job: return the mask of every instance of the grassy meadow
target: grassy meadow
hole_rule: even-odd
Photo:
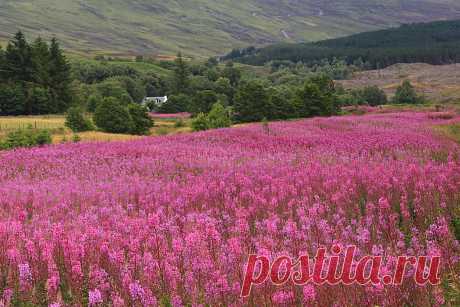
[[[6,117],[0,117],[0,139],[4,138],[9,133],[13,131],[30,127],[41,130],[45,129],[50,131],[52,135],[53,144],[71,142],[75,134],[78,135],[82,142],[101,142],[124,141],[132,140],[141,138],[142,136],[123,134],[115,134],[98,131],[91,131],[78,133],[74,133],[65,126],[65,115],[46,115],[44,116],[28,116]],[[159,136],[180,133],[191,132],[190,124],[190,120],[183,120],[183,127],[176,127],[176,122],[174,118],[167,118],[163,119],[155,119],[155,125],[151,130],[151,136]]]
[[[454,140],[459,143],[460,143],[460,123],[456,122],[458,123],[447,124],[438,126],[435,129],[443,135],[449,138]]]

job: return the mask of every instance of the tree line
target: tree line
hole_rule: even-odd
[[[83,131],[97,128],[107,132],[141,134],[147,134],[153,123],[148,115],[146,107],[152,112],[169,113],[189,112],[195,117],[197,130],[227,126],[230,121],[246,122],[332,115],[339,114],[341,106],[355,104],[379,105],[387,103],[386,94],[376,88],[368,88],[358,91],[345,91],[334,83],[332,79],[344,79],[359,68],[336,58],[320,61],[314,66],[286,61],[272,62],[262,71],[228,61],[224,63],[213,57],[204,62],[189,61],[179,53],[174,61],[160,62],[138,57],[136,65],[128,61],[115,61],[100,57],[94,60],[84,59],[67,60],[55,38],[48,43],[39,38],[30,44],[19,31],[0,55],[1,78],[0,83],[0,115],[68,113],[67,124],[74,131]],[[141,103],[145,96],[169,96],[168,102],[158,106],[153,103],[145,106]],[[152,61],[156,68],[148,69]],[[145,69],[136,68],[146,64]]]
[[[460,20],[453,21],[442,21],[429,23],[407,24],[397,28],[362,33],[342,38],[326,40],[312,43],[290,44],[277,44],[259,49],[252,47],[241,49],[235,49],[223,58],[253,65],[261,65],[273,61],[281,61],[302,62],[308,65],[314,65],[321,61],[336,58],[342,59],[349,65],[356,65],[366,69],[380,69],[398,63],[411,63],[420,62],[438,65],[460,62]]]
[[[0,49],[0,115],[32,115],[64,112],[72,102],[70,65],[65,58],[57,40],[54,37],[49,43],[40,38],[31,43],[27,42],[22,32],[18,32],[9,43],[4,51]]]
[[[193,78],[196,78],[195,71],[182,57],[177,56],[173,79],[174,93],[166,103],[159,107],[158,111],[166,113],[189,112],[196,116],[210,113],[214,105],[218,104],[231,112],[235,121],[240,122],[252,122],[264,119],[271,120],[317,116],[327,116],[337,114],[340,106],[336,94],[334,82],[331,78],[323,74],[312,76],[307,80],[301,76],[302,82],[295,85],[276,85],[263,77],[243,75],[242,70],[229,61],[224,67],[219,67],[217,62],[208,61],[198,75],[207,79],[208,87],[204,88],[196,88],[192,83]],[[209,76],[210,68],[213,72],[211,80]]]

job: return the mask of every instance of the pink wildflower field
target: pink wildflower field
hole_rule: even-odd
[[[268,128],[260,124],[198,133],[142,139],[124,143],[70,144],[0,153],[0,306],[370,306],[439,306],[448,303],[448,289],[458,278],[460,249],[453,222],[460,217],[460,160],[458,144],[434,133],[432,126],[445,123],[444,119],[431,117],[426,113],[400,113],[313,119],[289,122],[271,123]],[[249,298],[240,298],[245,266],[250,254],[268,255],[273,258],[282,254],[296,257],[305,251],[313,255],[319,246],[330,248],[334,243],[342,246],[357,245],[359,255],[442,255],[442,285],[420,287],[408,276],[401,286],[368,285],[334,286],[295,286],[290,283],[277,287],[269,283],[254,287]],[[394,261],[387,261],[387,270],[393,270]]]

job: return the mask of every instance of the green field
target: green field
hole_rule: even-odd
[[[454,123],[454,124],[438,126],[437,129],[440,132],[444,135],[460,143],[460,123]]]
[[[280,41],[289,42],[310,41],[346,35],[353,33],[396,25],[400,23],[425,21],[458,17],[460,9],[460,2],[452,0],[403,0],[385,1],[337,0],[320,2],[315,0],[293,1],[245,0],[241,1],[221,0],[154,1],[148,0],[130,1],[108,0],[75,1],[69,0],[0,1],[0,41],[4,40],[20,28],[28,34],[48,38],[54,35],[63,42],[67,49],[82,55],[107,54],[122,56],[137,54],[151,55],[166,54],[174,54],[181,49],[186,54],[201,57],[224,53],[232,48],[250,45],[264,45]]]

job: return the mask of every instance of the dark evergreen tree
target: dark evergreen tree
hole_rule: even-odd
[[[233,51],[223,58],[227,60],[232,60],[254,65],[262,65],[274,61],[283,61],[302,62],[312,68],[319,62],[325,59],[331,61],[335,58],[343,59],[348,64],[355,64],[362,69],[381,69],[396,63],[413,63],[422,62],[436,65],[447,64],[460,61],[460,20],[442,21],[404,25],[398,28],[361,33],[341,38],[310,43],[288,44],[277,44],[249,51],[246,49]]]
[[[241,79],[241,71],[237,68],[234,65],[231,61],[227,63],[222,73],[222,76],[230,80],[232,87],[237,87]]]
[[[5,79],[15,82],[19,82],[24,85],[28,82],[34,81],[34,67],[32,54],[32,50],[30,46],[27,42],[22,32],[20,30],[14,37],[12,41],[8,45],[5,53],[5,57],[4,72]]]
[[[297,97],[298,101],[299,109],[299,115],[302,117],[308,117],[325,115],[325,111],[323,105],[322,107],[323,101],[323,96],[319,87],[317,84],[311,82],[307,82],[304,86],[302,90],[300,90]]]
[[[205,91],[200,91],[196,93],[192,100],[192,103],[190,109],[191,113],[195,114],[204,113],[209,113],[213,105],[218,102],[219,99],[217,93],[211,90],[203,90]]]
[[[53,38],[50,45],[50,59],[49,64],[51,88],[52,103],[52,107],[50,108],[50,112],[60,113],[65,111],[72,102],[71,83],[71,68],[65,56],[64,56],[57,40]]]
[[[32,45],[32,52],[34,68],[34,72],[33,76],[34,82],[40,84],[45,87],[49,87],[51,82],[50,77],[50,52],[48,44],[44,40],[39,37],[34,42]]]
[[[191,99],[188,95],[182,94],[178,94],[180,95],[174,95],[169,97],[167,102],[164,103],[159,107],[158,112],[167,114],[170,113],[175,113],[188,112],[190,108],[191,100]]]
[[[14,110],[22,110],[22,114],[40,114],[64,112],[71,101],[71,86],[70,67],[60,49],[57,41],[53,39],[50,46],[40,38],[37,38],[32,45],[27,42],[22,32],[18,32],[9,44],[0,65],[0,74],[3,81],[10,84],[15,83],[15,91],[17,91],[19,85],[22,89],[21,102]],[[13,96],[9,101],[15,101]]]
[[[118,76],[120,77],[115,77],[114,79],[119,81],[121,85],[125,88],[127,92],[130,96],[133,102],[139,103],[143,100],[146,95],[146,92],[145,87],[140,79],[135,79],[131,77],[127,76]]]
[[[102,98],[101,96],[97,94],[93,94],[88,97],[87,104],[86,109],[87,107],[87,111],[93,113],[102,100]]]
[[[218,66],[219,62],[217,58],[215,57],[210,57],[207,61],[205,65],[209,68],[214,68]]]
[[[329,78],[325,76],[319,76],[307,81],[302,89],[297,93],[296,103],[299,108],[299,114],[301,117],[328,116],[334,115],[338,113],[340,105],[335,93],[334,82]]]
[[[298,108],[295,103],[294,95],[293,90],[289,87],[279,87],[270,89],[270,104],[273,108],[273,114],[272,119],[286,119],[298,117]]]
[[[173,94],[176,94],[187,93],[189,89],[189,85],[190,79],[189,80],[190,73],[189,68],[187,64],[183,58],[181,53],[180,52],[175,60],[175,64],[173,80]]]
[[[29,87],[28,87],[26,100],[25,105],[26,114],[31,114],[35,115],[46,114],[50,113],[50,101],[52,101],[51,95],[50,91],[46,88],[39,85],[34,85]]]
[[[6,62],[5,57],[5,53],[1,46],[0,47],[0,82],[4,82],[6,80],[5,71],[6,73],[6,68],[5,66]]]
[[[155,125],[151,117],[150,117],[146,108],[138,104],[130,104],[128,107],[128,111],[132,120],[132,124],[131,133],[137,135],[146,135],[150,134],[150,129]]]
[[[235,91],[231,84],[230,80],[228,78],[222,77],[215,82],[215,89],[217,93],[225,95],[229,104],[232,105],[233,103],[234,93]]]
[[[142,81],[145,88],[146,94],[146,96],[151,97],[153,97],[164,96],[167,91],[167,85],[164,79],[160,78],[156,74],[152,73],[147,73],[146,75],[142,77]]]
[[[272,107],[270,104],[268,92],[263,83],[254,80],[242,85],[238,90],[235,96],[234,103],[235,118],[241,122],[254,122],[262,120],[264,118],[273,118]]]
[[[25,104],[26,98],[24,94],[24,90],[22,86],[18,83],[5,83],[0,85],[0,115],[6,116],[13,115],[21,115],[25,113]]]

